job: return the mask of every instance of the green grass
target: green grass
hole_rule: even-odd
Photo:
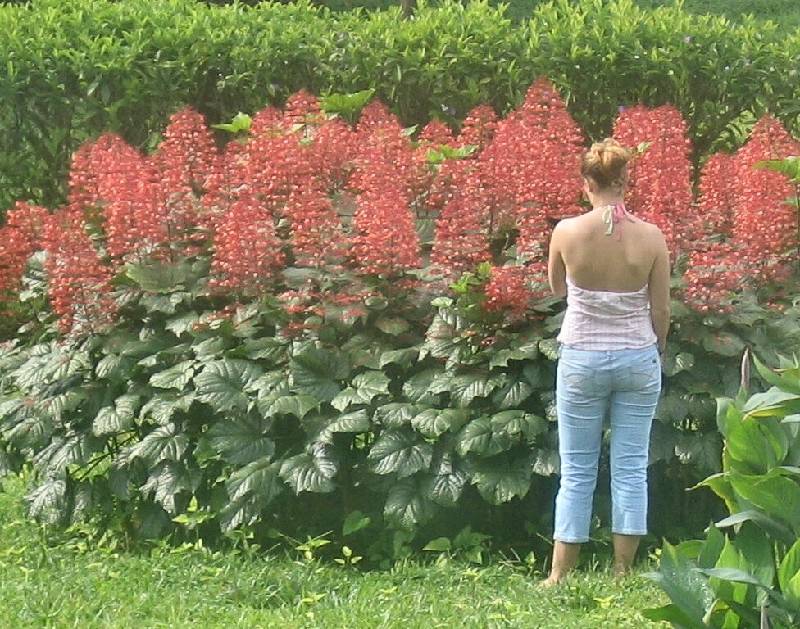
[[[452,559],[436,562],[406,562],[389,571],[365,573],[331,564],[296,559],[284,553],[211,552],[205,549],[157,547],[137,552],[116,551],[111,543],[87,542],[88,537],[50,532],[24,518],[21,506],[22,483],[14,479],[5,481],[6,492],[0,495],[0,627],[346,627],[401,627],[405,629],[436,627],[618,627],[656,627],[641,617],[640,610],[667,602],[663,594],[639,573],[618,583],[603,571],[578,573],[562,586],[544,592],[535,586],[541,575],[533,574],[521,563],[497,562],[482,568]]]

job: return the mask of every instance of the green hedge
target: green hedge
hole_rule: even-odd
[[[159,3],[43,0],[25,5],[0,5],[0,99],[0,210],[21,198],[53,206],[63,200],[69,156],[82,141],[112,129],[139,147],[154,146],[169,114],[184,104],[196,105],[215,123],[242,110],[252,112],[270,102],[279,103],[301,87],[316,93],[348,92],[372,88],[410,125],[439,116],[455,125],[473,105],[489,102],[502,114],[516,104],[537,75],[549,75],[567,98],[572,113],[594,138],[607,134],[619,107],[636,102],[676,104],[690,121],[699,155],[738,138],[754,114],[770,108],[790,126],[796,126],[798,89],[795,69],[800,63],[800,35],[783,38],[773,26],[750,23],[734,25],[723,18],[691,15],[673,7],[644,12],[630,0],[608,4],[599,0],[571,3],[564,0],[537,6],[530,21],[517,25],[500,9],[484,3],[447,3],[435,8],[420,6],[413,20],[402,21],[398,7],[386,11],[337,13],[305,3],[211,6],[191,0],[165,0]]]

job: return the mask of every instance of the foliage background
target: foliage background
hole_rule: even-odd
[[[745,21],[735,25],[722,18],[694,15],[673,7],[644,11],[630,1],[540,4],[527,20],[516,23],[502,10],[484,3],[419,6],[413,21],[400,21],[398,8],[368,13],[332,11],[304,3],[212,6],[190,0],[169,0],[158,3],[42,0],[31,4],[0,6],[0,96],[5,104],[0,119],[0,212],[18,198],[53,206],[64,201],[68,159],[80,143],[110,129],[141,149],[153,149],[170,113],[187,104],[198,106],[211,122],[230,119],[238,110],[254,112],[268,102],[279,105],[301,87],[317,94],[351,92],[371,88],[410,126],[437,116],[454,125],[475,105],[489,102],[501,115],[519,103],[526,88],[537,75],[548,75],[566,98],[569,109],[593,139],[608,135],[617,107],[642,102],[649,104],[675,103],[689,122],[698,160],[710,150],[739,144],[758,115],[771,110],[790,128],[796,128],[800,35],[781,32],[774,25]]]

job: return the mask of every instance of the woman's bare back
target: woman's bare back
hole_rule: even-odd
[[[614,226],[613,234],[606,235],[606,224],[602,221],[601,213],[596,210],[561,222],[558,230],[562,232],[561,253],[567,275],[576,285],[589,290],[624,292],[636,291],[647,285],[655,260],[663,245],[663,237],[657,227],[631,215]]]

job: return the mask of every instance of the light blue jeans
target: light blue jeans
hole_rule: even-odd
[[[561,479],[555,507],[554,540],[578,544],[589,540],[593,495],[596,485],[604,417],[609,413],[611,429],[610,463],[611,467],[612,533],[643,536],[647,531],[647,470],[650,430],[661,388],[661,364],[656,344],[647,348],[604,351],[577,349],[561,345],[558,362],[556,392]]]

